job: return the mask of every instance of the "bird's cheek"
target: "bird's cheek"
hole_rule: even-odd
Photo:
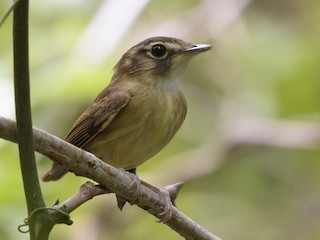
[[[139,63],[139,70],[144,71],[152,70],[156,68],[156,62],[152,60],[148,59],[144,60],[141,60]]]

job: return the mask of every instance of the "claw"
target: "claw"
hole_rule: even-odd
[[[161,222],[167,222],[172,216],[172,203],[171,201],[169,192],[165,190],[158,187],[152,185],[144,181],[140,180],[142,185],[143,185],[148,188],[154,192],[159,195],[160,200],[163,204],[162,208],[163,210],[162,212],[158,214],[158,216]]]
[[[130,182],[130,187],[132,187],[136,192],[140,186],[141,185],[143,185],[151,190],[156,193],[159,197],[162,204],[162,207],[163,211],[157,215],[160,220],[160,222],[167,222],[172,216],[172,205],[173,207],[172,201],[171,201],[169,192],[165,190],[158,187],[152,185],[144,181],[140,180],[140,179],[135,173],[135,169],[131,170],[133,171],[125,171],[132,180],[131,184]],[[127,200],[122,197],[116,194],[118,206],[119,207],[121,211],[127,201]]]
[[[158,214],[158,216],[162,223],[163,222],[167,222],[172,216],[172,204],[169,193],[168,192],[164,190],[159,188],[159,190],[158,195],[161,201],[162,203],[163,201],[163,210],[162,212]]]
[[[129,177],[133,180],[132,181],[130,185],[130,187],[134,188],[136,192],[141,185],[141,181],[139,177],[135,174],[128,172]]]

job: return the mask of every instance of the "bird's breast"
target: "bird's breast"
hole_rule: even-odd
[[[168,92],[155,90],[153,91],[143,91],[149,94],[133,94],[127,106],[122,109],[106,129],[97,135],[86,148],[106,162],[116,167],[127,169],[131,169],[136,167],[144,162],[159,152],[163,147],[169,143],[180,127],[185,119],[187,108],[186,101],[180,90]]]

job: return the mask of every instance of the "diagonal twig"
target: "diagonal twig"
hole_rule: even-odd
[[[70,213],[83,204],[88,201],[95,197],[100,195],[114,193],[101,185],[96,185],[91,182],[88,181],[81,186],[78,192],[68,199],[60,203],[60,202],[55,203],[52,207],[53,209],[57,209],[66,213]],[[169,185],[164,187],[165,190],[168,191],[172,202],[174,202],[180,190],[183,185],[184,184],[180,182],[175,184]]]
[[[4,14],[2,18],[0,20],[0,27],[1,27],[9,16],[13,11],[15,8],[17,4],[20,0],[15,0],[10,7]]]

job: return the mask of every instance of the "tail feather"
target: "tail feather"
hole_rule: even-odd
[[[68,168],[56,162],[54,162],[54,164],[45,172],[43,174],[41,178],[43,182],[53,181],[57,180],[64,176],[68,171]]]

